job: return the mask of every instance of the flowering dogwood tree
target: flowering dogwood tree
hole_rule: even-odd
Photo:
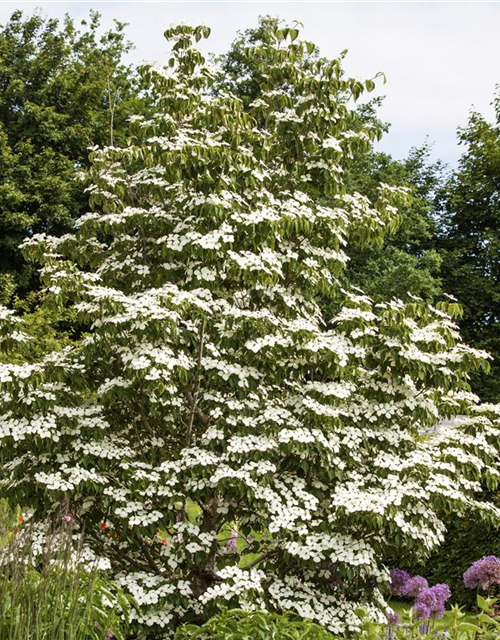
[[[339,62],[312,57],[313,44],[298,40],[296,29],[275,30],[267,44],[247,50],[262,70],[262,96],[246,110],[235,96],[213,90],[214,72],[193,45],[209,30],[180,25],[165,34],[174,42],[168,67],[150,68],[144,74],[155,115],[134,118],[135,136],[127,147],[94,150],[92,197],[96,210],[79,218],[75,232],[60,238],[37,236],[25,243],[26,255],[42,264],[50,304],[72,304],[90,331],[78,345],[33,364],[1,364],[1,490],[34,509],[34,517],[72,517],[142,607],[135,614],[141,624],[166,626],[212,614],[218,603],[294,611],[339,633],[357,625],[356,606],[382,610],[389,574],[382,561],[385,554],[405,548],[421,555],[439,543],[443,533],[441,513],[476,508],[492,520],[499,517],[492,505],[475,503],[474,494],[485,480],[494,486],[498,476],[498,433],[494,407],[477,405],[467,386],[467,371],[482,364],[486,356],[462,344],[451,316],[457,309],[452,301],[435,308],[396,300],[375,306],[359,291],[342,291],[335,280],[347,261],[343,249],[347,242],[376,243],[397,220],[398,190],[382,184],[377,203],[345,190],[342,163],[370,142],[376,131],[361,128],[349,102],[374,85],[343,77]],[[25,339],[18,322],[5,310],[0,317],[1,344]],[[440,415],[469,414],[458,426],[435,430]]]

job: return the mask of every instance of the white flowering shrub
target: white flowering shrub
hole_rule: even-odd
[[[406,549],[421,555],[438,544],[444,534],[441,514],[474,508],[493,521],[500,516],[492,505],[475,503],[474,494],[485,481],[494,487],[498,478],[497,407],[480,407],[468,391],[467,372],[485,362],[486,355],[462,344],[451,317],[457,308],[451,301],[436,308],[393,301],[376,306],[359,291],[342,291],[336,279],[346,263],[346,242],[376,243],[397,221],[398,190],[381,184],[378,203],[347,191],[342,178],[344,161],[370,143],[376,132],[361,126],[349,102],[374,85],[344,78],[339,62],[312,57],[313,45],[298,40],[294,28],[270,34],[270,44],[249,49],[264,77],[261,97],[245,111],[239,98],[214,90],[214,73],[192,43],[207,35],[207,29],[182,26],[166,32],[174,44],[168,66],[146,70],[144,77],[155,116],[134,118],[135,136],[126,148],[94,150],[92,196],[95,210],[78,219],[75,233],[58,238],[35,236],[24,245],[27,256],[41,264],[49,303],[72,305],[90,332],[77,346],[30,365],[1,364],[1,490],[22,504],[30,504],[37,517],[71,514],[141,607],[135,614],[139,623],[171,628],[181,621],[208,618],[221,602],[231,606],[295,612],[339,634],[358,625],[355,607],[383,611],[388,572],[382,561],[386,553]],[[440,415],[467,414],[458,426],[435,429]],[[3,312],[0,335],[7,335],[13,319]]]

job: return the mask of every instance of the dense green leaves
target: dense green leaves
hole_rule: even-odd
[[[460,324],[465,338],[471,343],[489,351],[494,357],[491,376],[474,377],[474,390],[486,399],[497,402],[500,398],[500,171],[500,97],[496,96],[495,103],[496,122],[489,123],[479,113],[473,112],[468,125],[460,131],[460,140],[465,148],[457,170],[448,183],[443,201],[442,236],[441,240],[443,260],[446,265],[443,275],[445,289],[457,297],[464,308],[464,317]]]
[[[122,144],[127,134],[127,117],[136,101],[131,70],[123,65],[122,56],[131,47],[125,38],[123,24],[117,23],[112,30],[99,35],[99,14],[92,12],[80,31],[68,15],[63,22],[46,18],[37,13],[26,17],[17,10],[0,30],[0,284],[7,295],[17,290],[24,294],[35,287],[37,282],[36,272],[25,263],[17,247],[23,239],[41,231],[59,234],[71,228],[75,218],[84,213],[88,206],[88,200],[79,174],[88,169],[88,147],[93,145]]]
[[[409,191],[409,197],[399,208],[398,228],[386,235],[381,246],[359,248],[354,245],[349,251],[350,261],[345,275],[346,281],[358,286],[377,300],[383,300],[393,296],[407,301],[413,295],[432,302],[442,293],[441,273],[443,260],[436,246],[436,222],[434,202],[443,182],[443,168],[440,163],[429,164],[429,149],[425,146],[420,149],[414,149],[405,161],[395,161],[385,154],[372,152],[356,158],[348,173],[348,181],[362,193],[371,198],[376,194],[376,187],[381,181],[390,184],[405,185]]]
[[[249,612],[238,610],[231,610],[222,613],[212,618],[202,626],[186,625],[180,626],[175,635],[174,640],[291,640],[334,640],[334,636],[323,628],[309,621],[297,620],[289,616],[260,612]]]

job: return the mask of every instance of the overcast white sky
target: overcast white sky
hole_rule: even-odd
[[[391,124],[391,129],[379,146],[396,157],[404,157],[412,146],[422,145],[427,136],[433,144],[433,156],[454,165],[460,153],[456,136],[457,126],[466,124],[471,106],[493,119],[492,101],[496,84],[500,82],[500,1],[440,2],[436,0],[420,1],[380,2],[375,0],[332,2],[307,0],[299,1],[178,1],[95,1],[29,2],[0,0],[0,23],[4,23],[14,9],[21,8],[30,14],[37,6],[48,16],[62,16],[66,11],[75,19],[83,18],[91,7],[101,12],[105,26],[111,26],[114,17],[129,23],[128,36],[136,45],[132,61],[165,60],[168,48],[162,33],[168,24],[182,21],[194,24],[204,23],[212,27],[212,36],[203,49],[219,53],[226,51],[238,31],[256,25],[259,15],[270,14],[292,21],[297,20],[305,24],[304,37],[318,44],[323,54],[333,57],[346,48],[350,50],[344,66],[350,75],[361,78],[373,77],[378,71],[385,71],[388,81],[379,93],[387,96],[380,115]]]

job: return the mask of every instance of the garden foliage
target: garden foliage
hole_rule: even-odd
[[[104,640],[108,639],[126,640],[128,628],[127,620],[131,607],[130,599],[99,570],[97,564],[91,563],[79,536],[73,536],[70,526],[58,531],[49,531],[47,527],[31,527],[21,524],[6,544],[0,544],[0,640]]]
[[[497,619],[498,611],[498,601],[493,598],[485,598],[477,595],[477,615],[467,614],[456,605],[447,613],[445,618],[441,620],[432,618],[428,620],[423,620],[416,616],[413,609],[394,617],[390,624],[383,625],[375,623],[366,616],[364,612],[359,612],[363,622],[363,628],[357,636],[358,640],[495,640],[499,637],[500,629],[500,624]]]
[[[259,611],[251,612],[240,610],[229,610],[216,615],[201,626],[190,624],[183,625],[177,629],[173,640],[246,640],[250,638],[259,638],[259,640],[335,640],[335,636],[311,621],[296,619],[290,616],[268,613]]]
[[[420,301],[374,303],[359,290],[345,291],[336,280],[346,265],[346,244],[381,244],[385,232],[398,224],[397,203],[406,193],[381,183],[376,202],[346,188],[340,160],[369,145],[376,131],[368,125],[361,129],[351,103],[375,84],[344,78],[339,61],[314,58],[314,44],[299,40],[297,29],[272,30],[266,43],[245,51],[261,69],[262,92],[247,108],[232,93],[214,90],[215,75],[193,43],[208,34],[208,28],[182,26],[167,31],[173,53],[167,65],[142,71],[155,115],[133,117],[133,137],[128,145],[94,150],[90,195],[94,210],[78,218],[76,231],[57,238],[39,234],[24,242],[26,256],[42,265],[48,304],[70,306],[92,333],[78,344],[31,364],[1,364],[0,428],[1,488],[14,501],[34,507],[34,518],[71,516],[111,564],[117,581],[133,594],[139,606],[134,616],[142,625],[166,627],[211,616],[220,605],[290,611],[340,634],[359,627],[358,607],[381,613],[390,576],[381,558],[400,552],[424,556],[442,540],[445,515],[467,509],[491,521],[499,520],[498,508],[474,498],[482,483],[496,486],[499,436],[496,406],[478,406],[468,390],[468,371],[485,365],[486,354],[463,345],[451,316],[459,310],[451,300],[432,307]],[[6,350],[26,338],[12,313],[1,312],[0,339]],[[435,429],[441,415],[467,414],[458,425]]]

